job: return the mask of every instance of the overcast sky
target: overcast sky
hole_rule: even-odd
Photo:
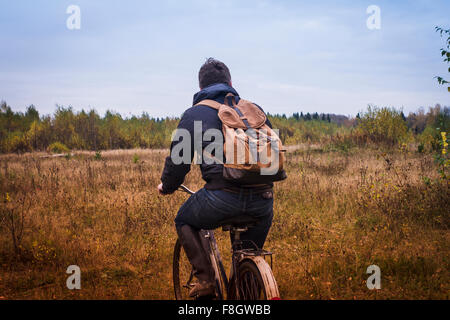
[[[153,117],[178,116],[192,104],[192,96],[198,89],[198,69],[207,57],[214,57],[226,63],[231,70],[233,85],[243,98],[254,101],[270,113],[318,112],[354,115],[369,104],[402,108],[406,112],[437,104],[450,105],[450,95],[445,87],[439,86],[433,77],[437,75],[447,76],[447,65],[443,62],[439,50],[445,43],[434,30],[435,25],[450,27],[450,0],[380,1],[246,1],[206,0],[184,1],[38,0],[0,0],[0,100],[4,100],[15,110],[23,111],[33,103],[42,114],[54,113],[56,104],[71,106],[76,110],[95,108],[102,115],[108,108],[127,116],[147,112]],[[81,29],[69,30],[65,23],[70,15],[65,12],[70,5],[78,5],[81,11]],[[369,30],[365,23],[370,15],[365,11],[369,5],[377,5],[381,11],[380,30]]]

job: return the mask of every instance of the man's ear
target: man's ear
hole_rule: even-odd
[[[232,87],[232,81],[230,79],[230,87]]]

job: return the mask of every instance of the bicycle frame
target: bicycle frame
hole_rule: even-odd
[[[218,249],[213,230],[201,230],[200,233],[204,247],[206,246],[205,250],[209,255],[212,266],[214,270],[218,296],[218,299],[222,300],[224,298],[223,295],[224,289],[228,289],[229,284],[228,280],[221,258],[220,253]],[[222,288],[222,280],[224,285],[225,288]]]

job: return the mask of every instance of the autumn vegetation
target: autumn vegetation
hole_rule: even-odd
[[[108,111],[101,117],[94,109],[87,111],[74,111],[72,107],[57,106],[53,115],[41,115],[33,105],[29,106],[25,112],[14,112],[6,102],[0,104],[0,153],[22,153],[34,151],[45,151],[59,153],[66,153],[70,150],[87,150],[96,151],[118,149],[148,148],[152,149],[169,147],[172,132],[178,124],[179,118],[154,118],[147,114],[125,118],[119,113]],[[358,113],[354,119],[341,115],[296,112],[290,116],[276,114],[268,116],[274,127],[280,130],[280,135],[284,143],[290,145],[302,143],[340,143],[343,148],[365,146],[369,143],[380,144],[393,147],[400,143],[415,144],[423,151],[437,150],[441,132],[448,132],[449,108],[437,105],[425,112],[423,108],[411,113],[406,117],[401,110],[369,106],[366,111]]]
[[[354,118],[315,114],[271,115],[270,119],[287,146],[287,179],[275,186],[275,215],[265,248],[274,252],[274,271],[283,299],[449,299],[450,236],[448,154],[449,109],[440,106],[404,115],[401,110],[371,107]],[[59,107],[53,116],[41,116],[33,106],[24,113],[14,112],[3,102],[0,114],[0,235],[0,299],[173,299],[171,276],[171,256],[176,237],[173,220],[179,207],[188,195],[180,193],[165,197],[158,195],[156,189],[172,131],[177,125],[177,119],[155,119],[145,114],[138,117],[122,118],[118,113],[108,112],[102,117],[92,110],[88,112]],[[379,265],[382,275],[382,290],[368,290],[366,268],[373,264]],[[81,268],[82,290],[67,290],[67,266],[76,264]],[[195,166],[184,183],[193,189],[202,188],[200,172]],[[229,242],[226,234],[219,229],[217,235],[224,260],[229,264]],[[61,153],[64,157],[48,157],[49,153]]]

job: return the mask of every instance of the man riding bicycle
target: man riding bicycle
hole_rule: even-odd
[[[198,281],[188,294],[192,297],[204,297],[214,295],[215,286],[214,281],[214,273],[208,256],[203,248],[198,231],[202,229],[214,229],[220,227],[222,222],[238,216],[246,215],[257,219],[257,223],[240,236],[245,246],[248,239],[262,249],[272,222],[273,212],[273,183],[244,184],[224,178],[223,155],[213,154],[213,159],[220,159],[213,163],[205,161],[200,162],[202,177],[206,183],[204,187],[190,197],[180,208],[175,219],[175,224],[179,239],[192,266],[196,277]],[[201,67],[199,73],[199,83],[200,91],[194,95],[193,106],[185,111],[179,123],[177,131],[181,130],[188,133],[191,138],[190,144],[190,155],[182,155],[190,157],[189,163],[174,163],[174,158],[179,143],[186,143],[184,136],[182,141],[173,141],[171,147],[171,154],[166,159],[158,191],[163,195],[171,194],[179,188],[190,169],[191,162],[194,157],[195,145],[201,144],[202,153],[213,141],[204,141],[203,134],[210,129],[215,129],[221,132],[223,123],[219,117],[218,111],[209,105],[202,105],[202,101],[212,100],[221,104],[227,104],[227,100],[231,98],[228,102],[238,103],[240,99],[238,94],[232,86],[231,76],[228,67],[223,63],[210,57]],[[193,130],[198,128],[198,123],[201,123],[201,136]],[[270,121],[264,117],[266,126],[272,128]],[[265,116],[261,108],[257,106],[261,113]],[[245,117],[241,115],[241,119],[245,122]]]

